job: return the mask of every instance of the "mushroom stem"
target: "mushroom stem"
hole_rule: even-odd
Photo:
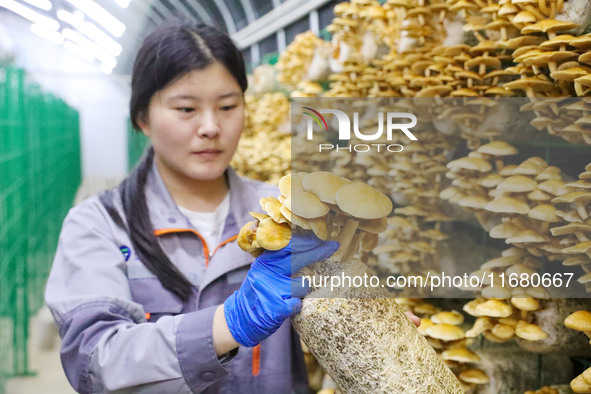
[[[580,242],[582,242],[589,241],[589,240],[582,231],[578,231],[574,233],[576,234],[575,235],[579,241]]]
[[[362,235],[361,232],[357,231],[356,232],[347,248],[347,250],[343,257],[341,261],[344,261],[345,263],[349,263],[357,252],[362,239]]]
[[[544,235],[548,233],[550,222],[541,222],[540,226],[540,230],[539,233]]]
[[[578,96],[584,96],[585,92],[585,90],[583,87],[583,85],[575,80],[574,84],[575,90]]]
[[[346,253],[349,246],[354,236],[359,223],[357,220],[348,217],[338,236],[336,240],[341,244],[339,248],[330,259],[334,261],[341,262]]]
[[[589,217],[584,204],[580,202],[576,202],[576,208],[581,218],[581,219],[585,221]]]
[[[495,163],[497,171],[501,171],[504,165],[503,160],[500,158],[496,158],[495,161]]]
[[[512,223],[521,230],[527,229],[527,226],[525,225],[520,217],[515,217],[511,219],[511,221]]]
[[[329,238],[330,238],[332,233],[333,233],[333,224],[334,214],[331,210],[327,216],[326,224],[327,226],[327,233]]]

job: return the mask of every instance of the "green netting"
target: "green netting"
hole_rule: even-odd
[[[127,133],[128,139],[128,170],[131,171],[137,163],[141,157],[145,149],[149,145],[149,140],[144,134],[133,129],[130,121],[128,121]]]
[[[8,376],[25,375],[29,373],[27,346],[29,318],[43,305],[43,292],[56,247],[61,224],[72,203],[81,179],[79,124],[79,114],[59,98],[45,92],[20,69],[0,67],[0,355],[0,392],[4,391],[2,382]]]

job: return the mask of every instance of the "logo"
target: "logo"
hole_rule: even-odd
[[[119,248],[122,253],[124,257],[126,262],[129,260],[131,253],[131,252],[130,248],[124,245]]]
[[[309,107],[302,107],[314,113],[315,115],[308,113],[310,112],[305,112],[303,113],[309,116],[316,121],[316,122],[320,127],[322,130],[322,124],[321,126],[320,119],[321,119],[324,125],[325,129],[325,131],[328,131],[328,128],[327,123],[323,116],[317,111]],[[311,128],[311,123],[310,121],[308,128],[308,139],[312,139]]]
[[[378,113],[377,130],[371,132],[360,130],[360,120],[359,112],[353,112],[353,122],[345,111],[333,109],[325,109],[315,110],[309,107],[302,107],[310,112],[302,112],[310,117],[307,123],[307,140],[313,140],[314,132],[314,126],[313,119],[318,125],[321,131],[328,131],[328,126],[326,121],[322,114],[330,114],[334,116],[338,125],[338,139],[341,141],[351,141],[351,130],[355,137],[363,141],[375,141],[381,139],[385,132],[387,141],[393,141],[394,132],[402,132],[406,137],[412,141],[418,140],[409,130],[417,124],[417,118],[414,114],[402,112],[398,112]],[[366,152],[375,149],[379,152],[381,148],[390,152],[400,152],[405,148],[399,144],[391,144],[375,143],[373,144],[359,144],[344,146],[335,146],[331,144],[319,144],[319,151],[336,149],[337,151],[342,150],[361,152]]]

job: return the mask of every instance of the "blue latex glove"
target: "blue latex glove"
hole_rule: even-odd
[[[298,312],[301,307],[301,299],[309,290],[303,287],[300,279],[290,276],[305,266],[322,260],[333,254],[338,248],[338,242],[332,241],[322,241],[312,234],[300,235],[294,234],[288,246],[278,251],[265,251],[253,262],[239,290],[234,292],[224,303],[224,313],[231,334],[238,343],[244,346],[253,347],[275,332],[288,317]]]

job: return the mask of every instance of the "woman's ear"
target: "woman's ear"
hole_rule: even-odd
[[[138,115],[137,124],[140,128],[142,133],[147,137],[150,138],[151,136],[150,130],[149,123],[147,120],[146,114],[143,112]]]

